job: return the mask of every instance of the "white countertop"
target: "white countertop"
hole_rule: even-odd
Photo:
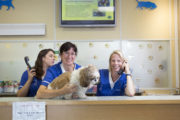
[[[132,97],[124,96],[112,96],[102,97],[92,96],[88,97],[85,99],[80,99],[66,100],[54,98],[55,99],[37,99],[33,97],[0,97],[0,103],[3,102],[20,102],[29,101],[42,102],[46,101],[44,102],[53,102],[57,101],[66,102],[82,102],[80,101],[85,102],[94,102],[101,101],[105,102],[112,101],[122,101],[120,102],[127,101],[179,101],[180,103],[180,95],[162,95],[164,96],[160,95],[162,96],[136,96]]]

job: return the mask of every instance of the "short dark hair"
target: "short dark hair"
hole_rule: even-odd
[[[62,54],[62,53],[67,51],[71,49],[72,47],[74,51],[77,56],[77,51],[78,53],[76,45],[70,42],[66,42],[63,44],[62,45],[59,50],[61,56]]]

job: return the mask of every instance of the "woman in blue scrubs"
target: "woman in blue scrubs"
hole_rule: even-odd
[[[46,73],[46,70],[51,66],[54,64],[55,58],[54,51],[51,49],[44,49],[40,51],[38,55],[37,59],[35,63],[35,65],[30,71],[29,67],[22,75],[18,92],[17,91],[17,96],[20,97],[34,97],[36,94],[38,89],[41,84],[42,80],[44,77]]]
[[[97,89],[97,96],[122,96],[126,95],[130,96],[134,96],[135,92],[134,85],[132,79],[131,73],[130,72],[129,65],[123,56],[123,55],[120,51],[116,50],[118,51],[114,51],[110,56],[109,61],[109,69],[101,69],[100,72],[100,84],[98,84]]]
[[[75,63],[74,62],[77,55],[77,49],[76,45],[70,42],[66,42],[61,46],[59,50],[60,54],[59,55],[61,59],[62,60],[58,63],[52,66],[48,69],[45,77],[41,84],[37,93],[36,98],[52,98],[66,94],[75,92],[77,89],[75,85],[71,85],[67,84],[62,88],[61,89],[57,89],[53,90],[47,89],[48,85],[57,77],[63,73],[67,71],[71,72],[76,69],[80,68],[81,66]]]

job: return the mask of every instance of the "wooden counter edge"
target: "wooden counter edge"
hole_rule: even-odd
[[[35,102],[46,102],[46,105],[120,105],[118,104],[123,105],[123,104],[126,105],[146,105],[144,104],[148,105],[157,104],[161,105],[166,104],[180,104],[180,100],[115,100],[111,101],[113,100],[101,101],[103,100],[97,101],[87,101],[65,100],[46,100],[40,99],[42,100],[32,101]],[[11,106],[13,102],[13,101],[7,102],[9,101],[5,102],[0,102],[0,106]],[[28,102],[26,101],[14,101],[15,102]]]

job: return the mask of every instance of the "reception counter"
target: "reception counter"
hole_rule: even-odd
[[[46,104],[46,120],[180,120],[180,96],[173,96],[167,95],[169,96],[139,96],[129,97],[125,96],[117,97],[87,97],[87,99],[70,100],[48,99],[38,99],[26,97],[0,97],[0,119],[3,120],[12,120],[12,103],[15,102],[23,102],[28,101],[45,102]]]

